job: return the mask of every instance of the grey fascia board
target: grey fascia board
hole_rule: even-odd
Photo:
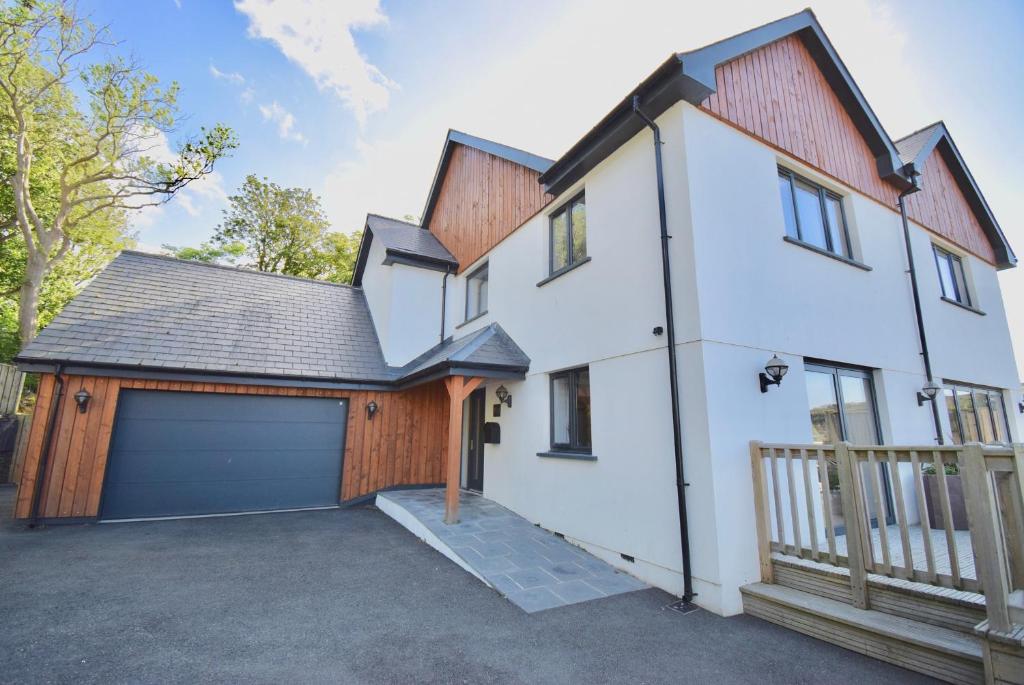
[[[157,369],[143,366],[133,367],[55,360],[23,360],[15,358],[15,362],[19,369],[28,373],[55,373],[58,365],[62,366],[62,373],[66,375],[110,377],[185,382],[204,382],[240,385],[272,385],[276,387],[297,387],[322,389],[398,391],[454,375],[468,375],[499,379],[522,380],[528,370],[529,366],[506,366],[445,360],[415,373],[394,379],[333,379],[233,373],[209,370],[201,372],[191,372],[187,370]]]
[[[639,95],[644,113],[653,120],[681,99],[697,106],[716,90],[715,68],[722,63],[730,61],[789,35],[800,34],[832,88],[836,90],[861,133],[874,140],[873,151],[879,175],[904,189],[911,184],[902,172],[903,164],[893,142],[883,128],[811,11],[805,10],[693,51],[673,55],[548,170],[539,178],[549,192],[556,195],[564,191],[640,130],[643,125],[632,113],[632,96]],[[809,35],[814,37],[813,41],[805,40]]]
[[[69,361],[29,360],[14,359],[18,368],[27,373],[55,373],[57,365],[61,365],[63,374],[155,380],[222,383],[241,385],[266,385],[272,380],[274,386],[287,387],[302,387],[324,389],[377,389],[394,384],[392,380],[354,380],[250,374],[242,374],[209,370],[200,372],[193,372],[188,370],[158,369],[143,366],[131,367]]]
[[[935,145],[942,145],[939,151],[945,153],[947,163],[954,162],[951,166],[954,175],[961,186],[969,189],[968,201],[974,211],[983,221],[981,222],[996,253],[999,269],[1014,268],[1017,263],[1017,259],[994,215],[947,129],[942,125],[941,136]]]
[[[385,254],[384,265],[400,264],[408,266],[423,268],[442,272],[457,271],[458,267],[458,263],[451,260],[446,260],[417,254],[391,248],[387,248]]]
[[[361,282],[367,261],[373,237],[372,231],[369,227],[369,222],[364,223],[364,228],[357,254],[357,258],[352,280],[351,284],[355,287],[361,287]]]

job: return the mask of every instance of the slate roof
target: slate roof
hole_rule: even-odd
[[[372,214],[368,214],[366,226],[372,232],[375,239],[380,240],[386,250],[414,257],[421,257],[449,263],[453,268],[458,266],[457,260],[432,233],[415,224]]]
[[[403,367],[387,367],[363,291],[356,287],[182,260],[125,250],[78,295],[15,359],[23,365],[62,362],[71,366],[113,367],[140,370],[398,385],[423,379],[424,374],[446,375],[461,366],[521,377],[530,360],[496,323],[456,341],[447,340]]]
[[[394,379],[394,370],[387,368],[362,290],[353,287],[181,260],[125,250],[18,355],[19,362],[52,361],[159,369],[308,378],[377,381]]]
[[[896,146],[901,158],[904,163],[916,163],[923,149],[933,142],[933,138],[938,135],[943,126],[942,122],[937,122],[895,141]]]
[[[419,377],[432,371],[446,368],[483,369],[492,368],[521,374],[527,370],[531,360],[496,322],[486,327],[458,339],[448,339],[406,364],[401,370],[402,377],[408,379]]]

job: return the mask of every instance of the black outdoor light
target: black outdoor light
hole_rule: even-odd
[[[496,396],[500,403],[506,404],[510,409],[512,405],[512,396],[504,385],[499,385],[495,392],[496,392]]]
[[[930,381],[919,391],[917,393],[917,401],[919,406],[923,406],[924,403],[934,401],[936,397],[941,389],[934,381]]]
[[[1024,400],[1023,400],[1018,403],[1018,407],[1019,413],[1024,414]]]
[[[371,400],[366,406],[366,410],[368,419],[372,420],[374,416],[378,410],[378,406],[375,401]]]
[[[86,413],[88,404],[91,397],[90,393],[83,388],[78,391],[74,396],[74,398],[78,406],[80,413]]]
[[[782,378],[785,376],[789,368],[787,364],[776,355],[775,355],[765,364],[765,372],[759,373],[760,388],[762,393],[766,393],[769,385],[781,385]]]

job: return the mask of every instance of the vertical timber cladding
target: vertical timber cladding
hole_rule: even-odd
[[[39,518],[97,517],[120,389],[333,398],[349,399],[349,412],[343,466],[340,501],[346,501],[395,485],[443,483],[448,414],[447,393],[440,381],[397,392],[336,390],[131,379],[84,376],[66,376],[64,393],[54,422],[52,447],[39,500]],[[52,373],[42,376],[16,503],[15,517],[28,519],[49,411],[56,385]],[[93,395],[86,413],[78,412],[73,395],[83,388]],[[380,407],[373,419],[367,419],[366,406],[372,399]]]
[[[428,228],[455,257],[462,271],[519,227],[552,199],[538,182],[539,172],[480,150],[460,144],[455,144],[430,221]]]
[[[700,105],[704,110],[825,173],[894,210],[897,205],[898,189],[879,178],[874,156],[848,113],[799,37],[789,36],[716,67],[716,91]],[[922,171],[922,190],[907,199],[908,216],[919,224],[990,263],[995,264],[995,252],[936,147]]]

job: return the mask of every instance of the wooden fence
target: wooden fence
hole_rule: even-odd
[[[937,447],[766,444],[753,441],[750,447],[761,574],[764,582],[773,582],[772,552],[849,568],[854,605],[868,608],[866,576],[871,573],[960,590],[985,593],[991,628],[1006,631],[1013,622],[1024,623],[1024,445],[989,447],[977,444]]]
[[[24,383],[24,374],[14,366],[6,364],[0,364],[0,417],[12,415],[16,413],[19,404]]]

